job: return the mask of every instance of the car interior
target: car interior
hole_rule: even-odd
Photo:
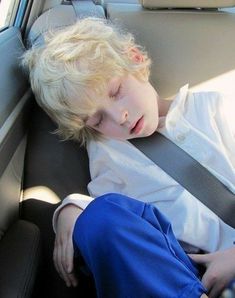
[[[151,70],[151,82],[162,97],[171,97],[186,83],[194,90],[208,88],[215,90],[223,88],[227,77],[234,74],[235,66],[234,54],[235,50],[235,0],[139,0],[99,0],[95,1],[89,0],[68,1],[54,0],[20,1],[25,4],[24,14],[20,26],[12,25],[0,31],[0,53],[1,57],[0,78],[0,248],[0,298],[25,297],[67,297],[95,297],[95,290],[91,277],[79,272],[79,284],[77,288],[67,288],[55,270],[52,257],[55,234],[52,228],[53,212],[67,195],[74,193],[88,194],[87,185],[90,180],[88,157],[85,147],[74,141],[61,141],[57,135],[53,133],[56,127],[54,123],[36,103],[27,76],[20,63],[22,55],[29,47],[43,45],[43,35],[50,30],[58,30],[75,22],[79,18],[90,16],[106,18],[134,35],[137,41],[147,49],[153,62]],[[231,217],[231,212],[227,213],[229,208],[224,201],[223,212],[225,221]],[[154,152],[153,144],[149,138],[148,143],[149,150]]]

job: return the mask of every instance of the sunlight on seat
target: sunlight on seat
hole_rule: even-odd
[[[36,186],[34,187],[29,188],[25,190],[24,191],[24,200],[31,199],[35,199],[53,204],[56,204],[60,202],[61,201],[59,197],[57,196],[55,192],[53,192],[50,188],[43,186]]]
[[[224,106],[223,110],[225,119],[230,123],[231,131],[231,135],[234,135],[235,127],[235,119],[234,115],[235,107],[235,70],[232,70],[209,80],[194,86],[189,90],[196,92],[199,91],[218,91],[226,95],[226,103],[225,101]]]
[[[194,86],[191,86],[190,90],[194,91],[218,91],[235,95],[235,69],[230,71],[229,71],[213,78],[209,80],[203,82]]]

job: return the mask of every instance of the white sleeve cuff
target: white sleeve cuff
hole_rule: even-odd
[[[58,217],[60,212],[66,205],[71,204],[75,205],[82,210],[84,210],[88,205],[94,198],[93,198],[89,196],[76,193],[68,195],[64,200],[63,200],[61,204],[55,211],[53,215],[52,222],[53,229],[56,234],[56,231]]]

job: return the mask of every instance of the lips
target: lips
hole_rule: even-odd
[[[142,116],[134,125],[131,129],[130,132],[132,134],[137,134],[135,135],[140,134],[138,133],[142,130],[144,123],[144,117]]]

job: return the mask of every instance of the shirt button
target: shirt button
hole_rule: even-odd
[[[183,142],[185,140],[186,136],[185,134],[178,134],[176,137],[176,141],[181,142]]]

